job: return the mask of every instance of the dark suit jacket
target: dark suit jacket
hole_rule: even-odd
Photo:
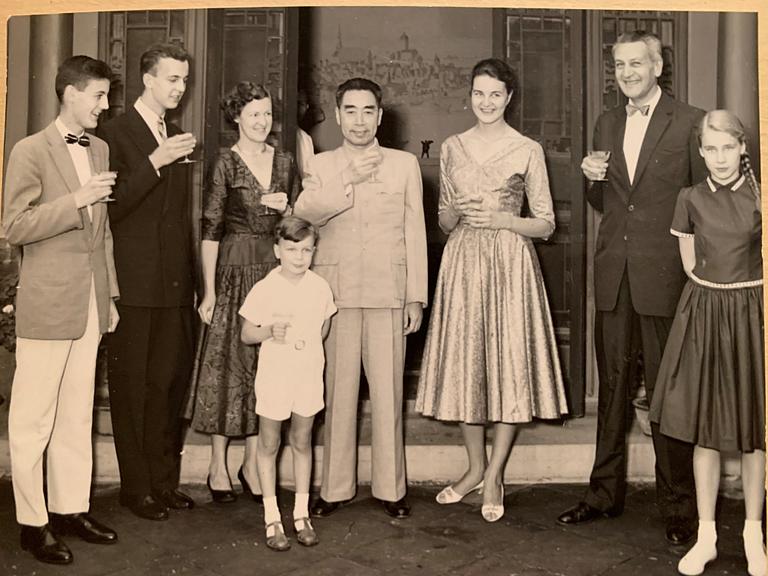
[[[75,168],[65,142],[55,124],[51,123],[44,130],[23,139],[12,149],[6,170],[3,223],[8,242],[23,248],[16,302],[16,336],[34,339],[76,339],[82,336],[86,328],[89,306],[91,278],[94,282],[100,332],[105,333],[108,327],[110,299],[119,297],[113,254],[112,237],[105,203],[93,203],[91,218],[86,207],[77,209],[72,194],[81,187]],[[107,144],[92,136],[89,151],[93,173],[106,171],[108,159]]]
[[[630,186],[623,148],[626,120],[625,107],[618,107],[602,114],[598,119],[595,127],[593,149],[612,151],[606,182],[594,182],[587,192],[588,202],[602,214],[595,256],[595,286],[596,306],[599,311],[611,311],[615,306],[622,277],[626,267],[634,309],[638,314],[673,317],[685,279],[680,257],[677,238],[670,234],[670,226],[680,189],[706,178],[706,168],[699,153],[695,128],[705,112],[662,94],[650,121],[639,156],[634,181]]]
[[[191,169],[189,165],[176,163],[161,168],[159,177],[149,160],[149,156],[158,145],[151,131],[137,111],[132,106],[126,113],[111,120],[101,127],[98,134],[108,142],[110,151],[110,169],[118,172],[117,183],[113,195],[116,201],[109,204],[109,213],[114,239],[114,254],[121,291],[121,305],[152,307],[171,307],[193,305],[194,282],[190,201],[191,189]],[[173,123],[166,123],[169,137],[182,132]]]

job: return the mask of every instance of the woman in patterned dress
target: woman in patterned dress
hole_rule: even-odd
[[[554,232],[554,217],[543,152],[540,145],[508,126],[503,115],[514,93],[514,74],[507,64],[495,58],[479,62],[472,71],[471,105],[478,122],[467,131],[450,137],[442,144],[439,211],[439,226],[450,234],[444,250],[436,288],[417,394],[417,410],[430,417],[460,422],[470,465],[463,476],[436,496],[440,504],[456,503],[473,490],[483,491],[482,517],[491,523],[503,517],[503,473],[514,436],[515,424],[538,418],[559,418],[567,409],[553,327],[538,260],[531,238],[546,238]],[[493,422],[493,441],[490,461],[485,454],[485,425]],[[525,198],[531,215],[527,217],[519,215]]]
[[[266,88],[248,82],[239,82],[224,98],[221,105],[228,119],[238,127],[239,139],[231,149],[222,151],[216,161],[204,201],[201,252],[205,293],[197,311],[208,329],[198,349],[187,412],[194,430],[211,435],[212,453],[209,466],[208,485],[214,500],[223,503],[236,500],[225,462],[230,437],[246,437],[245,454],[238,476],[245,492],[258,499],[251,487],[258,487],[256,460],[257,421],[254,388],[257,348],[241,344],[238,311],[251,287],[265,276],[277,263],[272,249],[274,228],[281,215],[287,213],[298,192],[300,181],[292,154],[274,148],[266,142],[272,128],[272,99]]]

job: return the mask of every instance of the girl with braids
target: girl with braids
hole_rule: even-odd
[[[744,128],[735,115],[723,109],[706,113],[699,127],[699,150],[711,174],[705,181],[680,191],[670,233],[678,237],[683,266],[690,279],[683,290],[659,371],[651,409],[651,420],[658,423],[663,434],[695,444],[693,461],[699,519],[698,540],[678,564],[679,573],[697,576],[717,556],[715,510],[719,484],[721,451],[740,451],[746,516],[742,537],[750,576],[766,575],[766,557],[761,524],[764,501],[765,457],[764,355],[760,189],[747,155]]]

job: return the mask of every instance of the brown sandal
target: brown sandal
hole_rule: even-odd
[[[294,528],[296,532],[298,542],[302,545],[307,547],[317,545],[319,541],[317,534],[314,529],[309,518],[308,517],[294,518]],[[297,523],[303,523],[303,528],[299,530]]]
[[[285,551],[290,549],[290,543],[284,532],[283,526],[281,521],[275,521],[265,526],[266,538],[266,545],[271,549],[277,551]],[[271,537],[269,534],[270,528],[274,528],[274,533]]]

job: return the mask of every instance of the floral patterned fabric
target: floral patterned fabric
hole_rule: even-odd
[[[211,323],[200,337],[185,415],[191,422],[192,428],[200,432],[232,436],[250,435],[257,432],[254,385],[258,347],[243,345],[240,340],[241,320],[237,314],[251,287],[278,264],[272,249],[274,227],[280,216],[260,203],[262,194],[285,192],[292,203],[298,194],[299,179],[292,155],[278,150],[274,152],[271,181],[268,188],[262,187],[236,152],[227,149],[217,159],[205,198],[202,222],[202,239],[219,242],[216,276],[216,301]]]
[[[568,411],[553,327],[539,263],[531,239],[506,229],[475,229],[461,222],[452,230],[444,250],[434,296],[417,393],[416,410],[437,419],[475,423],[498,422],[513,423],[529,421],[533,418],[557,418]],[[498,210],[519,215],[525,198],[533,216],[555,223],[542,148],[535,142],[521,136],[480,164],[464,147],[460,135],[445,140],[441,153],[440,211],[452,204],[456,194],[478,194]]]

